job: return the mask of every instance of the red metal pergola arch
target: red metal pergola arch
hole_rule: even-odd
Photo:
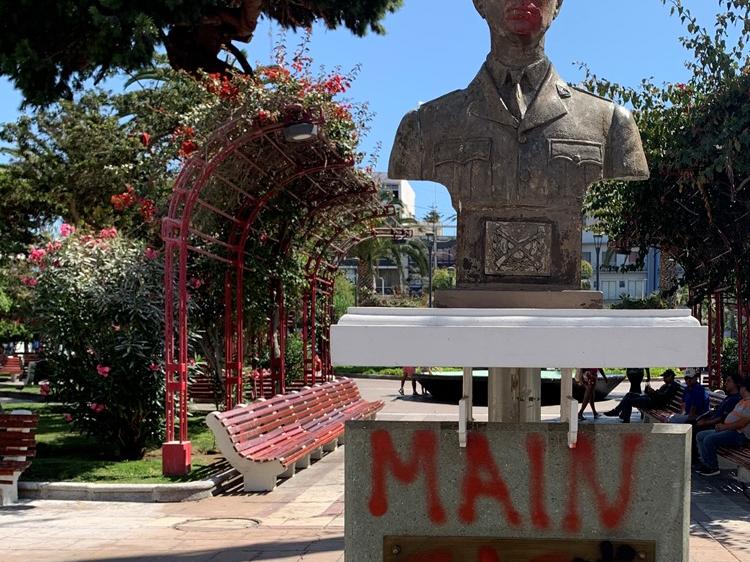
[[[286,228],[284,239],[276,240],[279,254],[288,253],[301,233],[320,228],[316,216],[342,214],[336,211],[349,206],[374,205],[377,200],[377,184],[356,171],[352,161],[339,156],[334,145],[321,135],[301,144],[287,141],[284,133],[290,123],[261,126],[247,119],[235,118],[219,128],[201,150],[186,162],[176,181],[168,213],[162,223],[162,235],[165,245],[165,302],[166,442],[164,448],[164,473],[181,474],[190,469],[190,446],[187,431],[188,369],[190,357],[188,337],[188,261],[191,254],[214,260],[224,265],[224,380],[228,408],[243,398],[244,337],[243,333],[245,271],[255,257],[246,253],[249,238],[255,234],[262,216],[280,214],[282,222],[285,208],[296,207],[301,224],[296,229]],[[323,228],[324,233],[339,228],[338,223]],[[283,314],[283,293],[276,296]]]

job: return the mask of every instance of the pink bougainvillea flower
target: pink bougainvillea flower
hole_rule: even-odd
[[[104,378],[108,377],[110,372],[110,367],[104,366],[100,364],[96,367],[98,375]]]
[[[160,369],[160,365],[156,363],[151,363],[149,366],[149,370],[153,372],[159,371]]]
[[[21,280],[22,284],[29,287],[33,287],[37,286],[39,282],[36,278],[25,276],[21,278]]]
[[[69,413],[65,413],[63,416],[64,420],[68,423],[70,424],[73,420],[73,416]]]
[[[76,229],[75,226],[66,223],[62,223],[60,227],[60,233],[62,237],[67,237],[75,233]]]
[[[197,278],[191,278],[188,282],[188,286],[192,288],[193,289],[198,289],[204,285],[204,283],[201,279]]]
[[[33,263],[37,264],[41,263],[46,255],[46,250],[42,248],[32,248],[29,255],[29,261]]]
[[[186,140],[181,143],[179,151],[179,155],[182,157],[188,157],[194,152],[198,150],[198,146],[195,141],[191,140]]]
[[[272,113],[266,110],[259,110],[257,114],[257,119],[258,123],[262,125],[272,120]]]
[[[57,251],[61,249],[62,245],[63,244],[59,241],[51,241],[46,244],[45,249],[48,254],[57,252]]]
[[[144,198],[145,199],[141,199],[140,204],[139,210],[141,215],[146,222],[150,222],[153,220],[156,213],[156,206],[153,200]]]
[[[159,256],[159,251],[150,247],[149,247],[145,250],[145,254],[146,259],[150,260],[154,260],[158,258]]]
[[[118,233],[117,229],[114,227],[110,227],[112,228],[108,228],[100,230],[98,236],[102,239],[112,239],[117,237]]]
[[[112,327],[113,331],[118,332],[121,330],[121,326],[118,324],[113,324]]]
[[[138,198],[132,185],[126,183],[126,191],[116,195],[112,195],[110,199],[111,203],[116,211],[121,212],[131,207],[136,203]]]
[[[94,412],[96,413],[100,413],[104,411],[106,409],[105,405],[91,402],[89,405],[90,409]]]

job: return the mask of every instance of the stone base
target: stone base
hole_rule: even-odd
[[[191,469],[191,461],[192,447],[190,441],[180,442],[181,441],[164,442],[162,449],[162,462],[163,474],[166,476],[183,476],[189,473]]]
[[[480,548],[489,543],[497,547],[499,541],[535,541],[538,547],[522,558],[512,549],[497,548],[503,560],[613,560],[593,548],[607,541],[633,545],[656,544],[655,558],[646,553],[636,558],[645,562],[687,562],[690,508],[689,427],[684,424],[587,425],[579,428],[578,447],[569,450],[566,424],[535,424],[475,423],[468,426],[466,449],[460,447],[457,423],[420,422],[348,422],[347,429],[345,520],[346,560],[354,562],[371,562],[444,559],[469,562],[498,559]],[[383,551],[389,537],[430,538],[415,545],[390,543],[391,551]],[[563,557],[556,550],[560,543],[550,541],[567,541],[576,546]],[[473,543],[471,552],[443,547],[460,546]]]
[[[556,309],[603,309],[603,294],[599,291],[541,291],[493,289],[489,289],[484,286],[480,289],[452,289],[435,291],[435,307],[440,308],[488,308],[492,309],[515,308]]]

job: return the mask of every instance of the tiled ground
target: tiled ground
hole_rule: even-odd
[[[230,490],[225,495],[196,503],[166,504],[104,503],[44,501],[24,502],[12,508],[0,508],[0,562],[78,562],[100,560],[114,561],[195,562],[234,562],[263,560],[281,562],[343,562],[343,535],[344,449],[339,449],[267,494],[246,494]],[[740,487],[725,478],[712,480],[695,477],[692,497],[691,562],[750,562],[750,500],[744,496]],[[398,385],[387,381],[359,381],[366,398],[387,400],[386,413],[390,419],[421,419],[452,416],[455,407],[396,397]],[[556,408],[544,408],[545,419],[554,417]],[[598,408],[605,411],[609,406],[605,402]]]

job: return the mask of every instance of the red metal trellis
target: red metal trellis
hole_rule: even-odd
[[[309,215],[313,217],[316,207],[322,213],[356,200],[357,196],[377,193],[373,182],[367,182],[353,173],[353,162],[336,157],[333,146],[324,139],[315,139],[303,146],[287,143],[284,136],[285,123],[261,127],[239,117],[222,126],[198,153],[185,164],[176,182],[167,217],[163,220],[162,233],[165,244],[165,309],[166,431],[167,439],[163,451],[163,469],[166,474],[183,474],[189,469],[191,453],[187,430],[188,372],[189,362],[188,319],[188,254],[193,253],[215,260],[224,265],[224,386],[227,408],[243,400],[244,332],[244,288],[247,260],[254,257],[246,255],[247,242],[259,217],[284,195],[309,205]],[[282,284],[277,280],[270,285],[275,306],[267,340],[272,355],[271,372],[277,391],[284,392],[284,353],[287,328],[287,317]],[[278,242],[280,255],[289,251],[292,234]],[[253,351],[259,351],[260,345],[256,342]],[[304,200],[293,193],[304,193]]]
[[[716,292],[709,298],[708,305],[709,351],[708,359],[709,379],[709,386],[713,389],[721,388],[722,384],[722,380],[721,373],[724,325],[724,295],[720,292]]]

